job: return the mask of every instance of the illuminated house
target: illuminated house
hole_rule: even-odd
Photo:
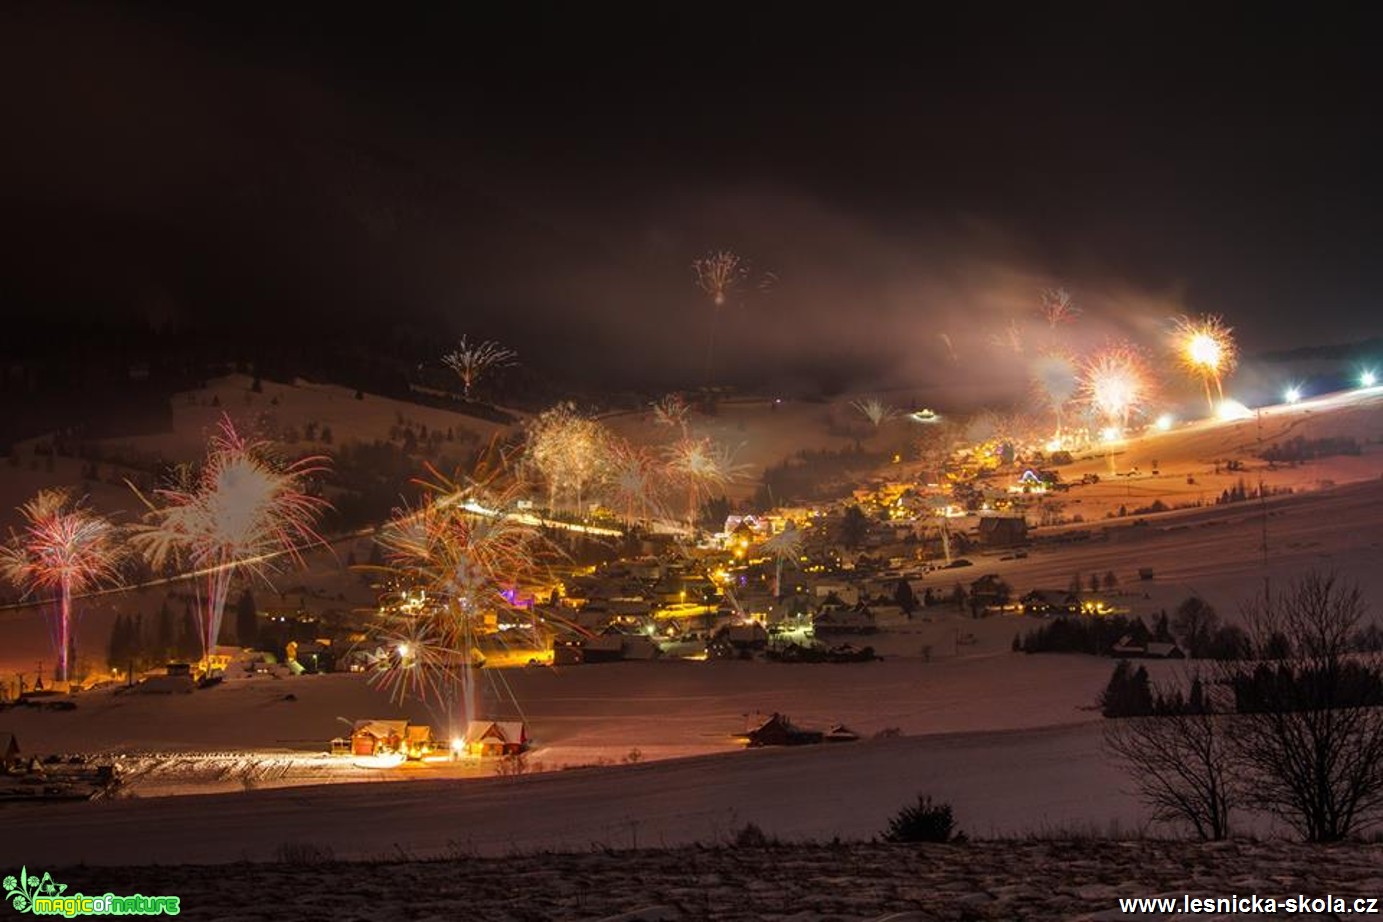
[[[370,720],[356,720],[351,735],[351,754],[357,756],[371,756],[402,751],[408,730],[408,720]]]
[[[516,755],[528,749],[529,741],[525,724],[520,721],[496,721],[476,720],[469,723],[464,742],[466,754],[473,756],[501,756]]]
[[[1081,601],[1078,595],[1066,590],[1048,590],[1034,589],[1020,599],[1025,614],[1042,617],[1077,615],[1081,613]]]

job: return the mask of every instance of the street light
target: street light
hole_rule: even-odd
[[[1297,404],[1302,398],[1301,390],[1297,387],[1293,386],[1287,389],[1284,393],[1284,399],[1287,404]]]

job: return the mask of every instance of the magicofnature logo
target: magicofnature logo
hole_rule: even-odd
[[[25,866],[17,874],[4,877],[5,898],[16,911],[35,915],[71,918],[78,916],[109,915],[177,915],[180,911],[180,898],[175,896],[147,896],[140,894],[125,896],[108,893],[90,896],[79,893],[66,894],[67,885],[54,881],[49,873],[30,873]]]

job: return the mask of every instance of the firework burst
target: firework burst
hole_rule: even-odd
[[[990,443],[1010,443],[1024,441],[1030,427],[1025,416],[991,409],[982,411],[968,421],[964,433],[965,440],[973,444]]]
[[[1222,378],[1232,371],[1237,361],[1237,350],[1229,328],[1219,316],[1211,315],[1197,318],[1181,317],[1175,321],[1173,341],[1180,364],[1187,373],[1201,379],[1210,409],[1214,413],[1215,403],[1210,387],[1213,381],[1219,401],[1224,401]]]
[[[442,362],[458,374],[463,384],[464,395],[467,400],[471,398],[473,386],[485,375],[500,368],[513,365],[517,357],[517,353],[493,341],[483,341],[471,344],[464,335],[460,341],[457,349],[443,357]]]
[[[728,249],[714,252],[693,261],[691,266],[696,287],[711,299],[713,310],[707,348],[706,371],[707,384],[711,378],[716,327],[720,310],[736,292],[745,288],[751,274],[749,263]],[[773,273],[763,273],[756,287],[762,291],[767,290],[777,281]]]
[[[1072,322],[1082,311],[1075,305],[1071,294],[1063,286],[1053,289],[1044,289],[1040,295],[1039,314],[1054,331],[1059,325]]]
[[[667,451],[665,468],[669,480],[686,488],[688,500],[687,522],[689,529],[695,530],[697,510],[700,504],[743,476],[744,466],[734,463],[731,451],[705,437],[699,438],[682,438]]]
[[[775,572],[774,593],[777,598],[782,599],[782,570],[787,563],[800,567],[800,558],[805,542],[804,534],[790,521],[785,528],[765,541],[762,546],[775,559]]]
[[[372,630],[377,645],[365,654],[367,681],[373,686],[387,692],[391,701],[400,704],[411,698],[426,701],[445,701],[462,676],[464,660],[441,629],[436,619],[383,614]]]
[[[1086,362],[1081,370],[1079,390],[1088,406],[1102,418],[1107,426],[1122,429],[1127,428],[1130,418],[1143,411],[1152,391],[1151,377],[1141,357],[1134,348],[1124,345],[1116,345],[1107,348]]]
[[[1010,351],[1016,355],[1023,355],[1025,346],[1024,335],[1016,320],[1010,319],[1004,328],[990,336],[990,343],[994,348],[1004,351]]]
[[[610,444],[610,475],[607,485],[611,503],[622,516],[626,525],[631,526],[637,521],[646,521],[662,512],[659,500],[661,470],[647,450],[632,445],[622,439],[615,439]]]
[[[206,596],[201,620],[203,651],[208,654],[217,641],[229,584],[235,572],[246,571],[266,578],[284,557],[301,566],[301,550],[325,542],[315,530],[317,520],[331,504],[306,490],[308,479],[327,470],[330,459],[316,455],[285,463],[274,456],[267,443],[249,440],[239,434],[228,416],[223,416],[218,430],[211,438],[207,457],[197,471],[184,467],[174,485],[155,491],[152,499],[139,495],[148,508],[144,523],[132,529],[132,541],[153,567],[188,566],[205,579]]]
[[[727,250],[711,253],[704,257],[693,261],[692,269],[697,287],[709,297],[716,308],[722,307],[733,292],[744,284],[749,275],[749,267],[739,256]]]
[[[430,478],[417,481],[424,494],[416,508],[400,509],[376,537],[385,557],[384,570],[421,603],[409,609],[383,613],[373,632],[379,644],[371,656],[371,681],[399,700],[411,696],[436,704],[460,704],[467,725],[476,711],[475,668],[480,660],[476,640],[485,627],[486,616],[508,607],[515,590],[534,579],[540,563],[552,549],[535,527],[528,525],[514,512],[521,489],[492,451],[463,479],[446,478],[430,467]]]
[[[680,394],[668,394],[651,404],[656,424],[671,428],[676,427],[685,438],[687,432],[690,408]]]
[[[529,423],[527,437],[527,456],[544,480],[548,489],[548,508],[554,511],[559,495],[569,494],[574,497],[576,511],[581,512],[583,493],[592,486],[597,486],[609,475],[611,434],[601,423],[579,413],[573,404],[564,401],[546,410]]]
[[[851,405],[863,415],[875,428],[879,428],[885,423],[897,417],[898,411],[876,397],[854,401]]]
[[[114,525],[89,509],[84,498],[75,500],[65,490],[42,490],[18,509],[24,523],[20,532],[11,531],[10,543],[0,548],[0,571],[16,586],[28,593],[53,592],[56,609],[54,639],[57,662],[56,677],[60,682],[69,679],[74,595],[103,584],[119,582],[119,564],[123,555]]]
[[[1056,435],[1060,438],[1063,428],[1063,412],[1075,397],[1080,386],[1080,373],[1074,360],[1068,355],[1053,350],[1038,357],[1031,365],[1031,377],[1035,396],[1039,404],[1054,411],[1056,425]]]

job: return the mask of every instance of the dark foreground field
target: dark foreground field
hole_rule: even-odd
[[[190,919],[303,920],[455,919],[513,920],[585,919],[672,920],[1089,920],[1182,918],[1165,914],[1125,915],[1118,910],[1119,897],[1163,895],[1355,897],[1383,896],[1383,846],[1350,844],[1330,847],[1246,841],[1202,845],[1179,842],[1084,839],[1076,841],[991,841],[954,845],[821,844],[544,854],[482,859],[464,856],[434,861],[335,862],[310,846],[284,846],[280,863],[206,866],[67,868],[51,874],[72,892],[168,894],[182,897],[182,916]],[[1262,918],[1338,918],[1328,914],[1257,917]]]

